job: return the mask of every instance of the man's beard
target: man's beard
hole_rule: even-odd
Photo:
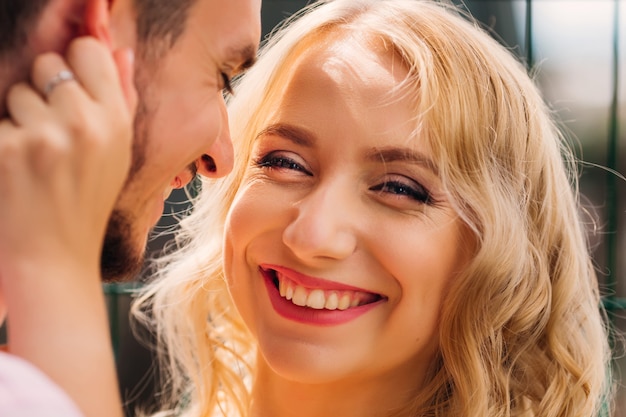
[[[101,259],[101,272],[103,281],[107,282],[126,281],[136,278],[142,268],[144,260],[144,250],[137,250],[137,244],[132,233],[132,229],[131,220],[121,212],[116,210],[112,213],[107,226],[107,230],[104,241]]]
[[[141,271],[145,257],[145,242],[148,236],[133,236],[133,215],[122,210],[114,209],[108,222],[101,257],[101,274],[104,282],[127,281],[136,278]],[[145,145],[148,138],[147,128],[150,118],[150,113],[147,108],[144,93],[138,88],[139,99],[134,122],[134,136],[132,154],[132,163],[126,184],[130,182],[145,163]],[[123,188],[122,193],[129,192]]]

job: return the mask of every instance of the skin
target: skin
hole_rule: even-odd
[[[125,100],[132,96],[132,66],[128,54],[121,54],[114,63],[110,50],[94,38],[84,37],[73,41],[69,46],[65,57],[52,53],[40,55],[34,61],[31,77],[33,84],[21,83],[10,88],[6,104],[13,119],[0,120],[0,193],[3,197],[0,214],[0,284],[10,316],[7,338],[11,341],[10,352],[31,362],[58,384],[72,397],[85,415],[109,417],[122,415],[107,321],[106,308],[102,294],[98,264],[107,220],[130,164],[132,131],[131,127],[133,103]],[[70,81],[62,83],[46,96],[41,93],[49,80],[60,71],[70,69],[81,82]]]
[[[190,168],[207,177],[220,177],[231,171],[233,162],[233,151],[228,128],[226,111],[222,91],[226,86],[223,78],[229,79],[253,63],[260,37],[260,0],[235,0],[229,1],[199,0],[190,9],[186,29],[171,50],[157,62],[143,62],[138,58],[135,78],[140,101],[135,123],[135,136],[131,172],[118,200],[108,229],[102,263],[104,278],[132,277],[142,265],[147,236],[162,214],[164,200],[174,188],[182,187],[192,179]],[[112,42],[117,47],[138,47],[134,35],[134,20],[129,0],[117,0],[111,9]],[[209,163],[202,159],[202,155],[210,155]]]
[[[34,28],[29,28],[29,36],[26,46],[18,51],[14,51],[10,55],[0,58],[0,99],[0,117],[7,117],[5,98],[11,86],[16,83],[27,80],[30,73],[30,69],[36,56],[48,52],[64,52],[71,40],[78,35],[76,22],[82,21],[87,0],[49,0],[46,10],[42,13]]]
[[[254,143],[252,162],[230,212],[225,235],[225,271],[233,301],[259,345],[258,373],[253,392],[252,415],[293,416],[339,415],[346,416],[381,416],[409,401],[419,389],[438,346],[437,329],[442,298],[450,282],[466,263],[468,256],[463,247],[464,226],[448,202],[425,142],[419,135],[412,141],[411,102],[400,94],[388,100],[390,92],[407,74],[400,61],[376,43],[363,47],[363,36],[331,36],[331,47],[327,42],[313,42],[295,61],[283,83],[285,93]],[[363,297],[372,304],[352,319],[336,324],[281,316],[270,301],[273,285],[268,286],[258,267],[277,269],[295,280],[301,279],[311,288],[321,287],[328,292],[345,284],[371,295]],[[417,159],[392,158],[391,147],[415,153]],[[336,316],[354,314],[348,309]],[[298,278],[299,273],[316,279]]]
[[[102,250],[102,240],[111,211],[128,172],[131,160],[132,122],[136,105],[136,94],[133,84],[133,53],[127,50],[112,50],[107,39],[95,24],[107,9],[105,0],[52,0],[39,21],[30,31],[26,47],[11,58],[21,60],[19,65],[2,67],[11,74],[0,88],[6,95],[4,103],[7,116],[0,121],[0,192],[3,202],[0,212],[0,317],[8,310],[10,322],[8,328],[9,352],[35,365],[70,396],[86,417],[113,417],[122,415],[105,305],[100,282],[99,260]],[[47,94],[45,86],[62,70],[71,70],[78,81],[63,82]],[[92,36],[78,38],[79,33]],[[38,405],[34,397],[31,406]]]

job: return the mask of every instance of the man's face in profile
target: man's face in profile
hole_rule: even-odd
[[[233,160],[233,152],[228,127],[223,91],[229,79],[248,66],[254,61],[260,37],[260,0],[196,0],[189,10],[184,29],[172,47],[157,59],[150,55],[150,43],[137,45],[136,80],[140,101],[135,123],[135,141],[131,173],[116,205],[108,230],[102,260],[104,279],[132,278],[142,266],[147,236],[161,216],[165,200],[173,188],[183,187],[192,177],[192,170],[209,177],[220,177],[231,171]]]

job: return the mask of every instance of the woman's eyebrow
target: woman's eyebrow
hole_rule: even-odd
[[[438,176],[438,170],[433,161],[424,154],[410,148],[390,146],[387,147],[375,147],[366,152],[365,157],[366,161],[388,163],[397,161],[413,163],[421,166],[431,171]],[[298,145],[309,147],[313,147],[316,141],[315,135],[307,129],[284,123],[270,124],[257,135],[255,139],[269,135],[274,135],[288,140]]]
[[[410,148],[398,147],[389,146],[391,147],[379,147],[369,150],[366,154],[365,159],[374,162],[390,163],[391,162],[397,161],[413,163],[424,167],[431,171],[436,175],[438,175],[438,170],[433,161],[424,154],[416,151]]]
[[[315,135],[311,132],[305,129],[293,125],[282,123],[270,124],[257,135],[255,139],[268,135],[275,135],[291,141],[299,145],[307,147],[312,147],[315,142]]]

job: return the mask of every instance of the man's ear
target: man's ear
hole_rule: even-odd
[[[111,36],[109,28],[109,0],[86,0],[83,21],[82,35],[92,36],[96,38],[112,49]]]

